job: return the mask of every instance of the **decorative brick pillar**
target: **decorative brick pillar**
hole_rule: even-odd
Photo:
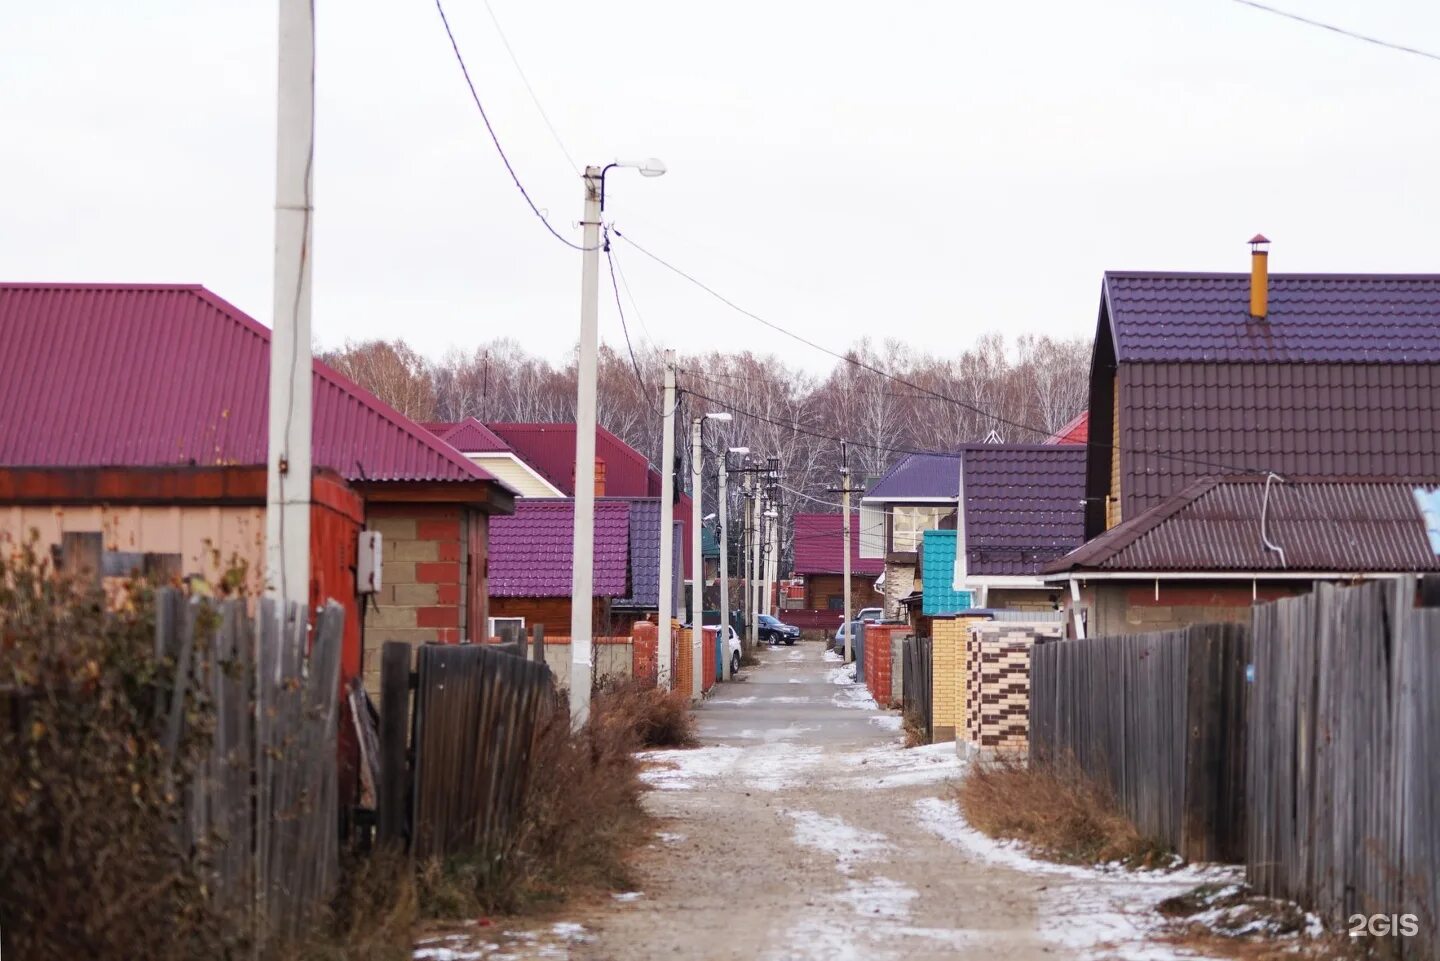
[[[643,621],[634,624],[632,630],[632,652],[634,677],[644,687],[655,687],[658,676],[658,625]]]

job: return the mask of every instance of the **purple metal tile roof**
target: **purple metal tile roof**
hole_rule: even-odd
[[[1416,488],[1433,492],[1440,484],[1436,477],[1414,481],[1337,478],[1296,479],[1271,486],[1267,509],[1264,477],[1206,478],[1094,539],[1047,567],[1048,572],[1084,571],[1145,572],[1264,572],[1268,571],[1381,573],[1440,570],[1440,560],[1428,540],[1426,523],[1414,496]],[[1269,540],[1284,550],[1285,558],[1265,548],[1261,536],[1262,509]]]
[[[1269,311],[1264,321],[1249,318],[1249,273],[1166,273],[1113,271],[1105,273],[1103,289],[1120,362],[1335,362],[1440,363],[1440,275],[1381,275],[1271,274],[1269,278]]]
[[[794,572],[798,574],[843,574],[844,548],[843,513],[823,514],[795,514],[793,522],[793,538]],[[851,574],[874,577],[883,572],[883,559],[860,558],[860,519],[858,513],[853,513],[851,521]]]
[[[1125,517],[1142,512],[1200,477],[1224,473],[1278,473],[1285,476],[1440,476],[1440,364],[1330,363],[1289,364],[1136,363],[1120,366],[1122,509]],[[1108,457],[1108,447],[1096,449]]]
[[[660,516],[660,500],[651,498],[637,499],[625,501],[629,506],[629,595],[614,601],[614,606],[647,610],[658,609],[660,580],[659,572]],[[678,586],[682,581],[679,550],[672,552],[672,585]],[[674,546],[680,545],[681,523],[676,519],[673,523]],[[678,613],[680,590],[672,590],[672,615]]]
[[[477,419],[472,417],[456,422],[427,422],[423,426],[461,452],[468,454],[510,452],[512,447]]]
[[[1084,512],[1086,448],[1074,445],[969,445],[963,455],[965,509],[964,536],[967,572],[972,575],[1034,575],[1046,564],[1084,542]]]
[[[950,499],[958,498],[960,466],[958,453],[912,453],[902,457],[874,484],[865,492],[864,499],[892,501]]]
[[[574,502],[569,500],[523,498],[516,501],[514,515],[490,518],[489,589],[493,597],[569,597],[572,590],[572,561]],[[595,597],[623,597],[628,591],[630,508],[625,501],[600,501],[595,504],[594,591]]]
[[[23,466],[157,466],[179,464],[265,464],[267,457],[269,330],[203,287],[188,285],[0,284],[0,464]],[[350,480],[425,482],[498,482],[448,445],[322,363],[314,363],[314,464],[334,469]]]

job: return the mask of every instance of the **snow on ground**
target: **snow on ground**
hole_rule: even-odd
[[[994,840],[968,825],[952,800],[929,798],[916,802],[915,813],[920,825],[962,851],[966,856],[986,864],[1020,872],[1045,880],[1039,914],[1041,936],[1066,952],[1065,957],[1121,959],[1125,961],[1166,961],[1194,957],[1193,953],[1152,940],[1162,927],[1162,920],[1154,909],[1157,903],[1205,883],[1225,883],[1240,880],[1242,868],[1211,865],[1188,866],[1176,870],[1132,871],[1118,865],[1091,867],[1058,864],[1033,857],[1020,843]]]
[[[819,745],[806,745],[779,738],[749,747],[716,746],[693,749],[643,752],[638,757],[649,765],[640,775],[651,786],[663,790],[691,790],[718,779],[739,781],[756,790],[774,792],[812,780],[823,771],[824,759]]]
[[[521,961],[568,961],[572,946],[593,941],[593,936],[581,923],[559,922],[542,931],[507,931],[491,933],[457,933],[426,938],[418,942],[412,954],[414,961]]]
[[[814,811],[801,810],[788,812],[795,821],[795,839],[798,844],[833,855],[836,859],[838,870],[843,874],[851,874],[855,863],[873,859],[887,851],[889,846],[885,835],[854,828],[840,818],[826,816]]]

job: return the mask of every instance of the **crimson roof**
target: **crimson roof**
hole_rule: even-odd
[[[1070,444],[1083,445],[1088,442],[1088,431],[1089,413],[1088,410],[1081,412],[1043,442],[1048,445],[1066,445]]]
[[[0,462],[18,466],[159,466],[177,464],[263,464],[267,462],[269,329],[199,285],[0,284]],[[323,363],[314,362],[313,457],[315,466],[332,468],[350,480],[433,482],[499,482],[447,445]]]
[[[489,548],[489,590],[492,597],[567,597],[572,595],[574,500],[517,498],[514,515],[491,517]],[[599,501],[595,503],[594,542],[594,596],[618,598],[627,595],[630,507],[625,501]]]
[[[964,545],[968,575],[1034,575],[1047,563],[1084,542],[1084,512],[1086,448],[1074,445],[979,445],[967,445],[963,455],[965,513],[964,518]]]
[[[1440,363],[1440,275],[1269,274],[1268,317],[1256,321],[1249,316],[1249,273],[1189,273],[1109,271],[1103,280],[1118,361],[1301,362],[1337,362]]]
[[[466,454],[510,452],[511,448],[507,443],[477,419],[470,417],[457,422],[430,422],[423,425],[429,431],[442,439],[461,452]]]
[[[793,522],[794,562],[793,569],[796,574],[843,574],[844,546],[843,513],[823,514],[795,514]],[[860,557],[860,521],[858,513],[853,513],[851,521],[851,571],[853,575],[876,576],[883,572],[883,559]]]
[[[511,447],[518,456],[565,494],[574,495],[576,424],[561,423],[490,423],[488,428]],[[596,426],[596,456],[605,465],[605,495],[610,496],[643,497],[652,496],[648,488],[649,463],[644,456],[604,428]]]
[[[1403,572],[1440,570],[1440,560],[1428,539],[1426,523],[1415,497],[1416,490],[1435,491],[1437,479],[1419,481],[1342,478],[1303,478],[1272,485],[1268,498],[1263,476],[1204,478],[1145,512],[1125,521],[1045,568],[1049,572],[1084,571],[1295,572]],[[1262,514],[1265,536],[1285,553],[1267,550],[1262,539]]]

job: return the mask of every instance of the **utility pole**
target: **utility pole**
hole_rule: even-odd
[[[744,475],[744,484],[743,497],[745,505],[741,543],[741,552],[740,561],[744,571],[744,585],[742,599],[742,609],[744,613],[744,633],[742,637],[742,648],[748,650],[753,648],[753,575],[754,571],[751,543],[753,537],[754,513],[753,475],[747,471]]]
[[[657,682],[662,691],[670,689],[672,672],[671,644],[673,615],[675,610],[674,591],[673,519],[675,494],[674,485],[674,418],[676,407],[675,357],[674,350],[665,350],[664,391],[662,413],[662,478],[660,534],[660,571]]]
[[[844,659],[847,664],[853,659],[853,648],[851,558],[851,524],[850,495],[860,490],[851,487],[848,463],[848,443],[841,441],[841,453],[840,486],[828,490],[842,494],[843,533],[843,559],[842,563],[844,602]]]
[[[576,419],[574,514],[574,532],[572,550],[571,639],[571,665],[569,695],[572,729],[579,730],[588,721],[592,678],[593,587],[597,352],[598,281],[603,170],[589,165],[584,173],[585,197],[583,221],[582,292]]]
[[[703,540],[702,523],[702,442],[703,420],[700,416],[692,416],[691,449],[692,533],[691,537],[692,583],[690,614],[692,653],[692,698],[699,699],[702,695],[703,612],[703,591],[704,579],[702,546]]]
[[[720,626],[717,635],[717,646],[722,662],[722,679],[727,682],[732,679],[732,660],[728,651],[729,623],[729,568],[728,559],[729,551],[727,521],[727,473],[729,452],[722,447],[718,472],[718,499],[720,563],[719,576],[719,600]]]
[[[307,0],[280,0],[278,30],[277,157],[274,251],[274,308],[270,351],[266,531],[266,591],[277,600],[282,630],[288,602],[309,603],[310,508],[312,476],[312,424],[311,289],[314,116],[314,5]]]

